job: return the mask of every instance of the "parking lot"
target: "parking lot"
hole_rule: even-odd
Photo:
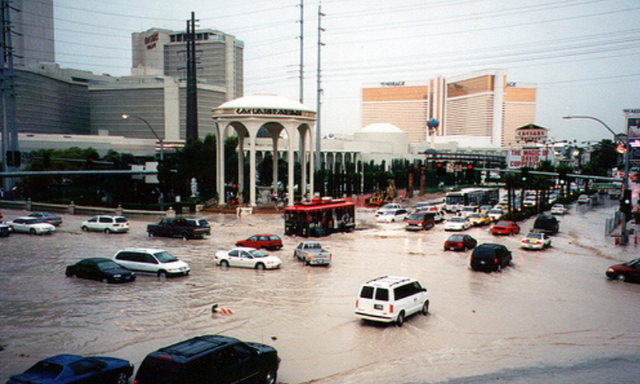
[[[513,253],[513,265],[498,273],[480,273],[469,270],[469,253],[444,252],[442,244],[450,234],[440,224],[427,232],[405,232],[402,223],[376,223],[372,210],[358,210],[357,231],[319,239],[334,256],[330,267],[305,266],[291,255],[300,238],[283,237],[284,249],[272,252],[283,260],[282,269],[262,271],[218,267],[213,264],[214,252],[231,248],[236,241],[257,233],[283,234],[283,219],[280,215],[242,216],[207,215],[213,234],[202,241],[147,237],[146,220],[130,219],[131,232],[124,234],[82,233],[79,225],[87,217],[63,215],[64,223],[54,235],[38,236],[16,234],[0,239],[3,266],[0,270],[0,291],[3,299],[0,326],[0,383],[44,357],[60,353],[95,354],[126,358],[138,366],[148,351],[197,335],[218,333],[275,346],[282,360],[277,381],[285,383],[335,383],[384,383],[435,382],[517,368],[545,365],[565,365],[593,359],[620,356],[637,356],[640,351],[640,337],[637,331],[639,285],[606,280],[604,273],[609,265],[637,257],[640,247],[614,247],[613,239],[603,237],[604,219],[612,215],[613,207],[574,207],[561,220],[560,234],[553,236],[552,247],[542,252],[519,249],[521,235],[493,237],[486,226],[465,230],[480,242],[503,242]],[[164,248],[191,265],[190,276],[163,280],[153,276],[141,276],[132,284],[112,285],[64,277],[65,266],[87,257],[112,257],[118,249],[130,246]],[[364,323],[354,317],[354,303],[361,283],[382,275],[412,276],[429,289],[430,316],[414,315],[401,327]],[[212,304],[231,310],[231,314],[211,313]],[[25,212],[2,210],[7,220]],[[525,232],[533,225],[531,220],[520,223]]]

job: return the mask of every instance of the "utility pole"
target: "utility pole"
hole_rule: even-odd
[[[316,127],[316,152],[317,160],[315,164],[317,170],[320,166],[321,148],[321,100],[323,91],[321,87],[321,48],[324,44],[321,40],[321,34],[324,30],[321,26],[321,18],[326,15],[321,12],[321,3],[318,7],[318,31],[317,54],[317,104]]]
[[[0,21],[2,30],[0,34],[0,44],[2,47],[3,58],[0,70],[0,94],[2,113],[2,156],[3,172],[16,172],[20,164],[20,155],[18,141],[15,90],[15,73],[13,63],[13,54],[11,22],[10,14],[11,10],[20,11],[10,6],[11,0],[0,0]],[[13,188],[15,184],[15,178],[5,177],[2,184],[5,199],[11,199],[13,194]]]
[[[191,20],[187,20],[187,32],[186,36],[187,52],[187,85],[186,92],[187,96],[186,105],[186,141],[191,142],[198,139],[198,117],[197,94],[197,78],[196,73],[197,65],[196,52],[195,25],[196,21],[194,12],[191,12]]]
[[[300,37],[299,35],[300,43],[300,62],[299,75],[299,79],[300,85],[299,83],[300,90],[299,99],[300,103],[303,103],[304,95],[304,40],[303,42],[304,36],[304,1],[300,0]]]

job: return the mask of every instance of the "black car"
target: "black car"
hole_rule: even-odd
[[[105,383],[124,384],[128,382],[133,373],[134,367],[129,361],[113,357],[93,356],[85,357],[68,354],[62,354],[43,359],[21,374],[11,376],[6,384],[28,384],[32,383],[45,384],[74,384],[97,383]]]
[[[210,232],[210,228],[204,227],[201,226],[192,220],[181,217],[176,217],[172,218],[166,218],[157,223],[147,225],[147,232],[149,237],[161,236],[164,237],[178,237],[184,240],[193,239],[202,239]]]
[[[557,234],[559,231],[559,220],[555,216],[544,214],[540,214],[536,219],[533,226],[533,229],[543,233],[550,234]]]
[[[10,235],[12,231],[12,227],[10,225],[4,224],[0,221],[0,237],[5,237]]]
[[[235,338],[219,335],[204,335],[180,342],[160,349],[147,355],[141,364],[135,378],[135,384],[169,384],[182,383],[197,384],[253,382],[267,384],[275,384],[280,360],[277,351],[272,347],[259,343],[243,342]]]
[[[37,218],[40,222],[47,223],[51,224],[55,226],[58,226],[62,224],[62,218],[58,215],[53,213],[47,212],[33,212],[28,215],[30,217]]]
[[[65,273],[67,277],[76,277],[94,280],[111,283],[117,283],[132,282],[136,279],[135,273],[128,269],[122,267],[111,259],[103,258],[87,258],[89,259],[84,259],[73,265],[67,266]]]
[[[503,244],[485,243],[477,246],[471,254],[470,265],[473,270],[485,270],[490,271],[494,270],[499,271],[504,267],[509,266],[512,260],[512,254]]]

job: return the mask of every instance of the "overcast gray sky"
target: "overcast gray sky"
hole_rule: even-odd
[[[322,89],[321,128],[323,133],[352,133],[360,129],[360,100],[362,84],[392,81],[424,81],[436,76],[461,74],[484,69],[507,69],[509,81],[538,84],[536,124],[549,128],[553,139],[601,140],[612,136],[605,128],[591,120],[562,120],[563,115],[589,115],[601,119],[616,132],[624,130],[624,109],[640,108],[640,22],[640,3],[636,0],[459,0],[323,0],[321,4],[322,47],[321,52]],[[131,74],[131,33],[144,31],[153,27],[183,30],[193,10],[201,28],[217,29],[245,42],[245,95],[264,93],[275,94],[297,100],[299,96],[300,32],[300,0],[274,0],[262,2],[251,0],[218,1],[190,0],[180,2],[165,0],[54,0],[56,35],[56,60],[62,67],[81,69],[118,76]],[[304,0],[304,104],[316,109],[319,1]]]

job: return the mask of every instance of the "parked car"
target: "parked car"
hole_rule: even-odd
[[[525,249],[539,249],[541,250],[551,246],[551,238],[546,234],[542,232],[531,232],[526,234],[524,238],[521,241],[521,247]]]
[[[192,219],[188,218],[187,221],[192,223],[197,227],[206,229],[205,235],[211,235],[211,227],[207,220],[205,219],[200,218],[196,219]]]
[[[504,220],[500,220],[492,226],[491,230],[492,234],[497,235],[502,234],[506,235],[517,234],[521,231],[519,225],[512,221]]]
[[[280,359],[277,351],[273,347],[255,342],[243,342],[237,339],[220,335],[203,335],[173,344],[148,354],[142,362],[136,374],[134,384],[172,384],[176,383],[201,384],[226,384],[251,382],[269,384],[276,384]]]
[[[504,267],[509,266],[512,260],[512,254],[504,245],[492,243],[484,243],[477,246],[472,253],[470,259],[470,265],[473,270],[494,270],[499,271]]]
[[[123,216],[119,216],[102,215],[98,216],[95,216],[83,222],[81,226],[81,229],[86,232],[91,231],[104,232],[108,234],[111,233],[125,233],[129,231],[129,225],[128,220]]]
[[[471,223],[468,217],[455,216],[447,220],[444,226],[444,231],[460,231],[465,230],[471,227]]]
[[[136,272],[142,273],[153,274],[159,277],[163,276],[166,277],[188,275],[190,271],[188,264],[166,251],[161,249],[139,248],[125,248],[117,252],[113,257],[114,261],[123,267]]]
[[[491,223],[491,219],[485,214],[478,213],[474,213],[469,216],[469,219],[473,227],[474,226],[481,226],[486,225]]]
[[[384,211],[394,209],[398,209],[403,208],[400,204],[394,203],[390,203],[381,207],[376,211],[375,215],[376,217],[382,214]]]
[[[405,220],[409,216],[409,211],[404,208],[399,208],[395,209],[390,209],[384,210],[381,214],[377,216],[377,222],[397,222]]]
[[[37,235],[47,234],[51,234],[55,232],[56,228],[52,225],[47,223],[41,223],[38,219],[25,216],[27,217],[19,217],[6,223],[8,225],[11,227],[13,232],[18,233],[27,233]]]
[[[34,383],[43,384],[70,384],[103,383],[126,384],[133,373],[134,367],[129,361],[113,357],[93,356],[85,357],[68,354],[60,354],[42,360],[20,374],[11,376],[6,384],[30,384]]]
[[[215,254],[214,259],[215,263],[223,267],[239,267],[259,269],[275,269],[280,268],[282,262],[280,258],[268,254],[262,250],[248,247],[239,247],[228,251],[219,251]]]
[[[566,212],[567,214],[567,209],[563,204],[559,204],[559,203],[553,205],[550,212],[553,215],[564,215]]]
[[[435,212],[421,211],[410,214],[405,221],[405,229],[410,230],[427,230],[433,228],[435,225]]]
[[[533,226],[535,230],[549,234],[557,234],[559,231],[559,220],[555,216],[543,214],[540,214],[536,219]]]
[[[419,312],[427,316],[429,308],[429,301],[427,293],[427,289],[422,287],[418,281],[410,277],[384,276],[366,282],[361,286],[355,307],[355,315],[364,320],[393,323],[401,327],[406,317]]]
[[[504,215],[504,211],[500,208],[492,208],[494,209],[490,209],[487,213],[487,215],[491,220],[492,221],[497,221]]]
[[[93,280],[101,281],[107,283],[118,283],[131,282],[135,281],[135,273],[119,265],[111,259],[105,258],[88,258],[80,261],[75,264],[66,267],[65,275],[68,277],[76,277]]]
[[[280,237],[274,234],[258,234],[250,237],[244,240],[240,240],[235,243],[236,247],[246,247],[259,249],[278,250],[284,246]]]
[[[445,251],[449,250],[458,251],[466,251],[467,249],[471,249],[476,248],[477,242],[472,236],[464,234],[453,234],[445,241],[444,246]]]
[[[608,268],[606,272],[606,276],[610,279],[615,279],[623,281],[634,282],[640,282],[640,258],[637,258],[622,264],[617,264],[612,266]]]
[[[183,240],[194,239],[203,239],[210,230],[205,227],[201,227],[195,221],[180,217],[174,217],[172,218],[163,218],[160,222],[147,225],[147,232],[149,237],[173,237],[182,238]]]
[[[578,204],[588,204],[590,203],[590,199],[589,195],[584,194],[580,194],[582,195],[579,195],[578,200],[577,199]]]
[[[54,226],[58,226],[62,224],[62,218],[58,215],[53,213],[47,212],[32,212],[27,216],[39,219],[42,222],[54,225]]]
[[[319,242],[306,241],[300,243],[294,250],[293,256],[304,262],[305,265],[329,265],[332,260],[332,255],[329,251],[325,250]]]

